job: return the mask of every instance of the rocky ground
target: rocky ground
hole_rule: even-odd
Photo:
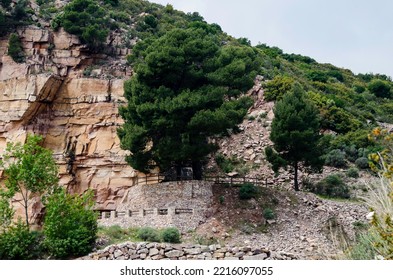
[[[183,237],[186,242],[197,241],[204,244],[219,243],[234,247],[247,246],[264,248],[277,254],[288,254],[300,259],[331,259],[344,257],[343,250],[355,240],[356,233],[367,225],[366,217],[368,210],[364,205],[355,201],[341,201],[320,199],[314,194],[283,189],[262,188],[258,198],[246,201],[238,199],[238,188],[215,186],[214,203],[212,209],[211,218],[194,232],[188,233]],[[264,218],[263,213],[266,208],[272,209],[276,217],[270,220]]]

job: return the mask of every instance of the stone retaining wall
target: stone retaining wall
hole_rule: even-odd
[[[270,252],[269,250],[261,248],[243,247],[223,247],[219,245],[212,245],[208,246],[204,245],[191,245],[177,244],[155,243],[137,243],[127,242],[121,244],[109,246],[102,250],[92,253],[85,257],[80,258],[86,260],[159,260],[163,259],[180,260],[258,260],[273,259],[286,260],[297,259],[297,257],[292,254],[282,252],[278,253]]]
[[[194,229],[201,223],[205,222],[208,216],[212,198],[212,182],[198,181],[183,181],[181,182],[169,182],[152,185],[140,185],[131,187],[118,205],[115,211],[107,212],[101,212],[101,217],[98,223],[103,226],[119,225],[124,228],[133,227],[145,227],[147,226],[156,228],[175,227],[183,232]]]

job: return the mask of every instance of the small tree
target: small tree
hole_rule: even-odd
[[[81,256],[90,252],[93,248],[97,232],[97,217],[93,210],[94,203],[92,190],[81,196],[68,194],[63,188],[50,195],[45,203],[46,207],[46,213],[44,223],[45,244],[48,249],[50,254],[56,258],[64,259],[65,258]]]
[[[0,166],[4,168],[5,182],[5,188],[1,196],[12,198],[17,194],[21,195],[21,199],[16,201],[24,208],[26,225],[29,226],[29,220],[28,209],[31,204],[33,198],[53,189],[58,184],[58,169],[52,155],[51,151],[40,146],[42,140],[41,136],[28,135],[27,139],[25,144],[17,143],[9,143],[3,156],[3,160],[0,161]]]
[[[299,85],[295,85],[293,91],[285,94],[282,100],[277,103],[274,109],[275,117],[272,123],[271,133],[270,138],[274,144],[274,148],[277,153],[273,153],[271,149],[266,151],[267,157],[273,165],[273,169],[276,173],[280,167],[291,166],[294,170],[294,187],[297,192],[299,190],[298,181],[298,174],[299,166],[302,162],[303,166],[319,170],[323,165],[323,161],[321,158],[321,150],[319,146],[319,141],[321,137],[319,133],[319,113],[316,107],[305,98],[304,92]]]

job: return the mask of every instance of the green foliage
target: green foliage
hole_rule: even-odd
[[[327,154],[325,160],[325,164],[328,166],[336,167],[341,168],[346,166],[345,153],[342,151],[338,149],[334,149]]]
[[[8,45],[8,54],[15,62],[20,63],[24,62],[25,58],[25,57],[21,42],[19,37],[18,34],[14,33],[12,33],[9,38]]]
[[[20,204],[24,207],[25,213],[26,224],[29,225],[28,208],[31,199],[35,196],[40,196],[47,192],[51,192],[57,186],[58,180],[58,168],[52,156],[52,152],[51,151],[40,146],[43,139],[41,136],[28,135],[25,144],[17,143],[9,143],[3,156],[3,160],[0,162],[0,166],[4,168],[5,184],[6,189],[5,193],[8,197],[12,197],[16,194],[20,194],[22,198]]]
[[[377,242],[379,242],[377,235],[374,234],[370,232],[366,232],[357,236],[356,241],[356,243],[350,249],[347,254],[349,259],[356,260],[374,260],[378,254],[378,253],[374,246]]]
[[[251,47],[226,45],[220,46],[219,37],[209,33],[205,29],[192,27],[187,29],[176,29],[155,40],[139,43],[134,48],[135,52],[129,61],[133,64],[137,74],[125,83],[125,96],[128,101],[128,106],[120,108],[120,114],[126,122],[117,132],[121,140],[121,148],[132,151],[132,156],[127,156],[127,162],[137,170],[146,171],[153,167],[158,166],[162,170],[166,170],[174,165],[181,166],[188,162],[192,162],[195,178],[201,177],[201,163],[209,153],[216,150],[217,146],[208,141],[209,137],[226,133],[228,129],[235,128],[245,115],[248,107],[252,104],[249,98],[244,97],[224,102],[227,97],[237,97],[252,86],[258,64],[256,54]]]
[[[347,176],[353,178],[358,178],[359,176],[359,170],[357,168],[351,167],[353,168],[348,169],[346,173]]]
[[[137,233],[138,238],[139,238],[144,241],[154,242],[158,242],[160,241],[160,237],[158,232],[154,229],[149,227],[143,227],[145,228],[140,228]]]
[[[239,198],[243,200],[247,200],[252,198],[256,198],[258,194],[258,188],[254,185],[250,183],[246,183],[242,185],[239,190]]]
[[[377,97],[386,98],[390,98],[391,96],[391,86],[389,82],[378,79],[373,79],[368,85],[368,90],[372,93],[376,95]]]
[[[295,190],[299,190],[297,177],[298,173],[299,163],[303,163],[304,167],[310,167],[314,169],[320,169],[323,164],[321,157],[322,152],[319,146],[319,142],[321,137],[319,133],[319,116],[318,111],[314,105],[306,99],[304,91],[299,86],[295,86],[294,90],[284,95],[282,100],[276,103],[274,110],[275,116],[272,125],[270,138],[274,144],[274,148],[284,161],[281,162],[294,167],[294,184]]]
[[[7,195],[2,192],[0,192],[0,233],[4,231],[12,224],[12,220],[14,216],[14,210],[11,206],[9,197],[7,197]]]
[[[265,208],[263,211],[263,217],[267,220],[271,220],[275,219],[276,215],[273,209],[269,208]]]
[[[329,175],[322,180],[317,183],[318,184],[308,186],[308,190],[316,194],[331,198],[341,198],[346,199],[350,198],[349,188],[348,187],[344,182],[340,175],[334,174],[330,175]]]
[[[37,259],[40,257],[42,249],[41,239],[38,233],[30,231],[27,225],[20,221],[15,225],[11,226],[4,232],[0,234],[0,260],[32,260]]]
[[[234,170],[234,166],[232,161],[221,154],[217,154],[215,158],[216,163],[223,172],[228,173],[232,172]]]
[[[86,43],[91,49],[95,50],[103,45],[109,33],[109,20],[104,9],[100,7],[97,1],[93,0],[72,0],[64,9],[64,13],[55,19],[55,22],[51,25],[54,27],[61,25],[68,32],[76,35],[80,38],[82,42]]]
[[[1,0],[0,2],[1,6],[5,9],[10,9],[10,5],[12,2],[12,0]]]
[[[173,227],[171,228],[167,228],[162,230],[161,235],[163,242],[172,243],[179,243],[181,242],[180,237],[180,233],[178,229]]]
[[[360,169],[368,169],[369,167],[369,162],[368,158],[364,157],[362,157],[358,158],[355,162],[355,165]]]
[[[45,203],[46,209],[46,213],[44,223],[45,244],[50,254],[57,259],[63,259],[81,256],[91,252],[95,242],[97,231],[97,217],[93,210],[94,203],[93,192],[89,191],[80,196],[68,194],[63,188],[50,195]]]
[[[277,76],[272,80],[267,82],[265,86],[265,95],[264,93],[265,100],[269,101],[276,100],[280,100],[285,93],[290,91],[292,88],[294,84],[294,79],[290,77],[286,76]]]

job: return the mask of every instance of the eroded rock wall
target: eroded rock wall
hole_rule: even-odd
[[[7,54],[8,38],[0,38],[0,155],[9,142],[24,142],[29,132],[44,136],[44,146],[53,150],[60,172],[60,184],[66,187],[72,192],[81,193],[89,189],[94,189],[97,197],[97,209],[112,210],[116,208],[117,201],[124,195],[125,191],[136,183],[137,172],[125,163],[125,151],[121,150],[117,130],[122,121],[118,113],[118,107],[126,103],[123,94],[123,82],[131,76],[131,69],[125,64],[125,56],[130,52],[108,42],[106,51],[107,55],[91,53],[77,38],[61,29],[57,32],[28,25],[18,30],[26,58],[24,63],[17,64]],[[31,211],[33,216],[42,209],[36,205]],[[112,34],[108,40],[115,42],[119,42]]]

